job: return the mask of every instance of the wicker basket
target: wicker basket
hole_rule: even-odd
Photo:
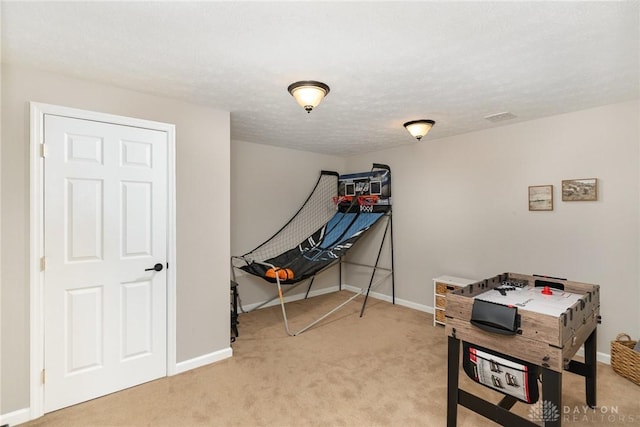
[[[640,385],[640,352],[634,351],[633,349],[637,342],[632,340],[630,336],[626,334],[619,334],[614,341],[611,341],[611,365],[614,371],[623,377],[628,379],[638,385]]]

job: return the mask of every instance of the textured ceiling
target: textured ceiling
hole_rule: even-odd
[[[640,3],[636,1],[572,2],[243,2],[2,2],[2,61],[8,64],[23,64],[63,74],[198,103],[231,112],[231,139],[337,155],[349,155],[416,143],[401,125],[406,121],[423,118],[436,120],[436,125],[421,144],[452,135],[633,99],[640,97]],[[285,89],[296,80],[323,80],[332,91],[317,109],[306,115]],[[483,117],[509,111],[517,118],[492,123]]]

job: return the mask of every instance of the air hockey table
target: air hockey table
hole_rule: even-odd
[[[600,304],[599,285],[590,284],[543,276],[506,273],[465,286],[447,295],[445,332],[448,337],[448,376],[447,427],[457,426],[457,408],[461,405],[501,425],[508,426],[539,426],[560,426],[562,413],[562,373],[567,371],[583,376],[585,380],[586,403],[593,408],[596,404],[596,356],[597,326],[600,322],[599,308]],[[499,403],[494,404],[459,388],[460,356],[461,341],[466,352],[469,346],[480,348],[495,360],[504,357],[519,361],[529,368],[542,383],[541,403],[556,411],[546,411],[542,419],[534,420],[521,417],[509,411],[518,400],[527,401],[523,396],[509,392],[510,385],[519,383],[512,374],[491,375],[493,360],[486,365],[491,381],[471,378],[505,395]],[[572,360],[576,353],[584,344],[584,362]],[[538,387],[537,381],[533,380],[530,387]]]

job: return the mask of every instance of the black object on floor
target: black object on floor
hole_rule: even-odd
[[[239,284],[231,279],[230,285],[231,295],[231,342],[235,342],[236,338],[239,336],[238,327],[238,292],[237,288]]]

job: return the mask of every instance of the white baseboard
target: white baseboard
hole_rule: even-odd
[[[398,305],[406,307],[431,314],[435,313],[433,307],[398,298],[396,297],[394,302]],[[370,297],[388,302],[392,302],[393,299],[392,296],[377,292],[370,292],[369,295]],[[343,289],[345,289],[354,292],[360,292],[360,288],[349,285],[343,285]]]
[[[5,414],[0,414],[0,425],[6,425],[12,426],[20,424],[25,423],[31,420],[30,412],[29,408],[22,409]]]
[[[269,307],[280,304],[279,297],[267,303],[261,302],[245,305],[242,306],[242,309],[246,312],[252,311],[254,309],[259,306],[263,308]],[[313,297],[326,294],[335,292],[339,290],[339,287],[336,285],[328,287],[310,291],[309,293],[309,297]],[[285,295],[284,298],[285,303],[300,300],[305,298],[306,292],[297,293],[289,295]]]
[[[182,373],[194,369],[213,363],[232,357],[232,351],[231,346],[227,348],[191,359],[181,362],[177,363],[176,366],[175,374]]]
[[[611,363],[611,355],[607,353],[599,352],[597,352],[597,360],[605,364],[610,365]]]
[[[611,358],[610,354],[601,352],[597,352],[596,356],[596,360],[599,362],[609,365],[611,364]],[[576,353],[576,355],[583,357],[584,357],[584,347],[581,347]]]

